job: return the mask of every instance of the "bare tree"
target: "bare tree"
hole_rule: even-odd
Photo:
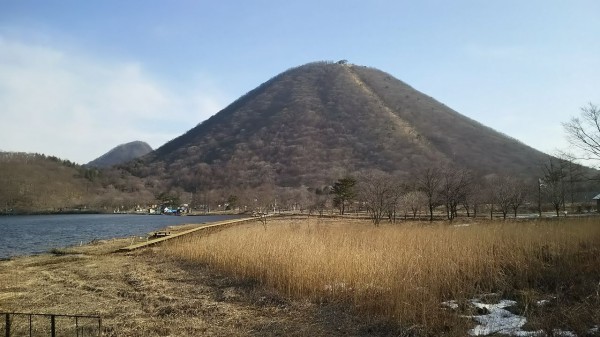
[[[458,205],[462,203],[466,198],[466,196],[469,191],[469,187],[472,182],[471,175],[468,170],[449,167],[443,168],[441,183],[441,195],[444,199],[446,210],[448,220],[453,220],[457,215]]]
[[[392,223],[396,223],[397,215],[398,210],[402,208],[403,204],[402,200],[403,194],[407,187],[399,181],[401,180],[398,177],[390,176],[390,187],[392,190],[389,196],[388,201],[387,213],[389,221]]]
[[[525,201],[527,197],[527,193],[526,184],[522,181],[518,179],[514,178],[509,178],[508,180],[510,192],[509,200],[509,204],[512,209],[514,213],[514,217],[516,218],[518,213],[518,209],[522,206]]]
[[[566,173],[564,167],[564,162],[559,160],[556,162],[551,157],[548,162],[549,163],[544,164],[543,169],[544,178],[542,180],[542,190],[555,210],[557,217],[560,215],[560,210],[561,206],[564,206],[565,198],[565,183]]]
[[[525,187],[526,185],[521,181],[516,178],[508,176],[493,176],[489,181],[489,186],[491,193],[492,201],[491,199],[492,204],[497,206],[503,215],[503,219],[506,219],[508,213],[512,208],[515,218],[517,217],[518,209],[522,206],[525,201],[526,196]]]
[[[472,214],[475,218],[477,217],[478,207],[484,199],[484,194],[483,190],[482,185],[476,182],[473,178],[471,182],[466,188],[466,193],[462,201],[463,208],[465,209],[467,217],[470,217]]]
[[[505,176],[496,177],[491,178],[490,184],[492,200],[494,205],[497,205],[503,215],[503,219],[505,219],[511,207],[511,202],[513,190],[513,182],[512,178]]]
[[[582,107],[580,117],[572,117],[570,121],[562,124],[565,130],[569,141],[573,146],[581,150],[587,155],[586,159],[600,160],[600,108],[592,103],[588,103],[588,105]]]
[[[391,176],[382,172],[369,172],[361,176],[358,184],[359,186],[358,191],[360,200],[364,203],[368,213],[375,226],[378,226],[383,218],[388,213],[391,208],[395,206],[397,192],[395,187],[392,183]]]
[[[253,190],[254,195],[253,195],[252,205],[253,213],[258,214],[256,215],[267,214],[274,209],[275,192],[274,187],[270,184],[263,184]]]
[[[565,172],[566,194],[569,198],[569,203],[573,211],[576,201],[576,193],[581,187],[581,183],[586,180],[584,169],[577,161],[577,159],[574,154],[567,152],[560,152],[556,154],[556,157],[560,159]]]
[[[442,172],[440,168],[436,167],[430,167],[421,171],[419,175],[417,175],[416,179],[416,183],[417,189],[425,194],[427,198],[427,203],[429,211],[430,217],[429,221],[433,221],[433,212],[434,208],[438,206],[440,202],[440,196],[442,181]]]
[[[417,213],[421,214],[420,213],[423,207],[427,205],[428,200],[427,196],[424,192],[420,191],[412,191],[405,193],[402,197],[402,202],[403,206],[406,210],[410,210],[412,214],[413,219],[416,219]]]

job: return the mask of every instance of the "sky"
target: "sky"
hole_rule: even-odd
[[[146,141],[155,149],[192,128],[257,86],[287,69],[314,61],[347,59],[350,63],[377,68],[386,72],[459,112],[537,149],[551,154],[569,147],[561,123],[580,113],[580,108],[590,102],[600,104],[600,1],[508,0],[463,0],[283,1],[279,0],[229,1],[176,0],[160,1],[0,0],[0,150],[42,153],[84,164],[98,157],[117,145],[136,140]]]

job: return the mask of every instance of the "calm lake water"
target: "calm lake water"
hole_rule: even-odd
[[[91,215],[46,215],[24,216],[0,216],[0,258],[6,258],[14,256],[35,254],[46,252],[50,249],[76,245],[89,242],[95,239],[107,239],[120,237],[143,236],[150,232],[172,225],[183,224],[198,224],[236,218],[240,216],[179,216],[145,215],[101,214]]]

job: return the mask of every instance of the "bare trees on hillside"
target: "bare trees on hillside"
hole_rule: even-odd
[[[101,170],[78,165],[71,162],[54,157],[37,154],[15,153],[8,153],[0,152],[0,213],[25,212],[49,212],[76,211],[129,209],[154,199],[153,193],[149,192],[142,179],[133,176],[117,168],[105,169]]]

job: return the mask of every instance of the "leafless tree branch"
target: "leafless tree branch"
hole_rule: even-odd
[[[600,108],[592,103],[587,103],[589,104],[581,108],[581,113],[580,117],[572,117],[570,121],[562,124],[570,143],[575,147],[583,151],[588,155],[588,159],[600,160]]]

